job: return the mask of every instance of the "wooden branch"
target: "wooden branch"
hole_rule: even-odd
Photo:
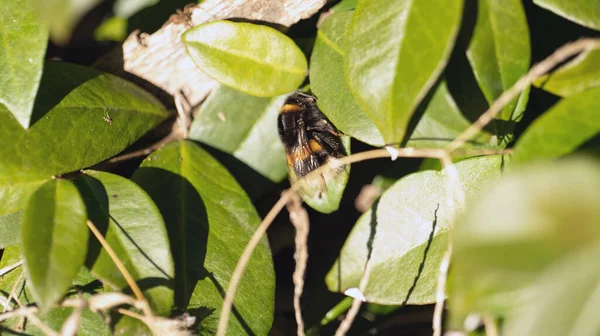
[[[192,106],[197,106],[217,84],[214,80],[201,72],[187,55],[180,35],[191,27],[214,20],[234,18],[266,22],[287,27],[314,14],[325,4],[327,0],[206,0],[199,4],[187,6],[184,10],[172,16],[161,29],[150,35],[136,31],[127,38],[121,47],[98,61],[95,66],[100,69],[131,80],[155,94],[164,101],[182,93]],[[171,97],[165,97],[164,93]]]

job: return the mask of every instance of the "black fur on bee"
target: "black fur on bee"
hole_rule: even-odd
[[[290,180],[293,183],[324,164],[331,158],[339,158],[346,155],[345,149],[342,145],[340,137],[342,133],[336,128],[318,108],[315,97],[300,92],[296,92],[287,98],[279,113],[278,120],[278,127],[280,138],[284,145]],[[321,179],[313,189],[318,189],[319,195],[326,191],[326,185],[325,176],[321,175]]]

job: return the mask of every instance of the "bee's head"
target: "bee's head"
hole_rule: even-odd
[[[300,106],[305,108],[315,103],[316,99],[315,97],[300,91],[296,91],[289,96],[288,97],[285,102],[285,104],[299,105]]]

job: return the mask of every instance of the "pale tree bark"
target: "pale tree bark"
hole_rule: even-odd
[[[231,18],[265,22],[284,27],[288,27],[301,20],[312,16],[325,4],[327,0],[206,0],[198,4],[190,5],[170,18],[160,29],[152,34],[133,32],[124,42],[121,47],[100,60],[94,65],[100,69],[124,77],[137,83],[158,96],[168,105],[172,105],[172,99],[177,96],[183,96],[188,110],[200,103],[217,84],[214,80],[201,72],[187,55],[180,35],[191,27],[211,21]]]

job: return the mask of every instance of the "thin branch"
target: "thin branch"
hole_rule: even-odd
[[[171,142],[179,139],[179,135],[171,133],[159,141],[145,148],[118,156],[112,158],[105,162],[112,164],[117,163],[139,157],[146,156],[150,154],[154,151],[162,147]]]
[[[268,228],[278,214],[289,201],[292,196],[292,192],[289,190],[285,190],[278,201],[273,207],[255,231],[239,259],[228,286],[219,319],[217,334],[219,336],[225,336],[228,322],[232,307],[233,301],[237,287],[253,251],[258,244]]]
[[[125,279],[138,301],[143,302],[142,309],[144,312],[144,314],[150,317],[153,315],[142,292],[135,281],[122,262],[118,257],[112,248],[105,239],[94,224],[89,220],[87,220],[87,224],[90,229],[95,236],[106,251],[118,269]]]
[[[293,275],[294,293],[293,303],[295,312],[295,316],[297,324],[297,335],[300,336],[304,335],[304,322],[302,317],[300,301],[304,286],[304,276],[308,259],[308,252],[307,243],[310,227],[308,214],[302,206],[302,201],[297,193],[293,193],[292,199],[288,202],[287,207],[289,214],[290,220],[296,229],[295,241],[296,251],[294,255],[296,263]]]
[[[11,300],[14,298],[17,290],[17,288],[21,282],[24,276],[24,272],[22,270],[19,276],[11,289],[11,291],[8,296],[7,301],[8,306],[5,306],[3,310],[3,312],[6,312],[10,307],[11,309],[10,304]]]
[[[363,301],[365,300],[364,295],[368,281],[373,268],[373,264],[372,259],[367,260],[366,266],[359,285],[359,290],[362,297],[354,297],[351,308],[346,316],[336,331],[335,336],[342,336],[346,335],[359,311]]]
[[[498,336],[499,334],[498,328],[494,317],[487,315],[483,315],[482,318],[486,334],[486,336]]]
[[[48,336],[59,336],[59,333],[49,327],[36,316],[33,311],[24,306],[16,295],[13,299],[16,301],[20,308],[19,308],[25,317],[31,321],[38,329]]]
[[[9,273],[10,272],[23,264],[23,262],[22,260],[18,262],[8,266],[4,267],[1,269],[0,270],[0,277],[2,277],[4,275]]]
[[[191,124],[189,114],[185,111],[189,111],[192,107],[185,108],[184,105],[185,98],[184,94],[181,90],[179,93],[174,96],[174,102],[178,115],[177,122],[179,123],[181,132],[184,139],[188,139],[189,129]]]
[[[511,88],[503,92],[497,100],[490,106],[488,110],[484,113],[470,126],[447,146],[446,149],[449,153],[454,151],[463,145],[469,140],[476,135],[487,125],[491,122],[502,109],[506,105],[518,96],[522,90],[533,83],[533,81],[542,76],[564,61],[573,56],[587,50],[600,49],[600,39],[595,39],[585,38],[574,42],[566,44],[558,49],[552,54],[541,62],[533,66],[527,74],[519,79]]]

